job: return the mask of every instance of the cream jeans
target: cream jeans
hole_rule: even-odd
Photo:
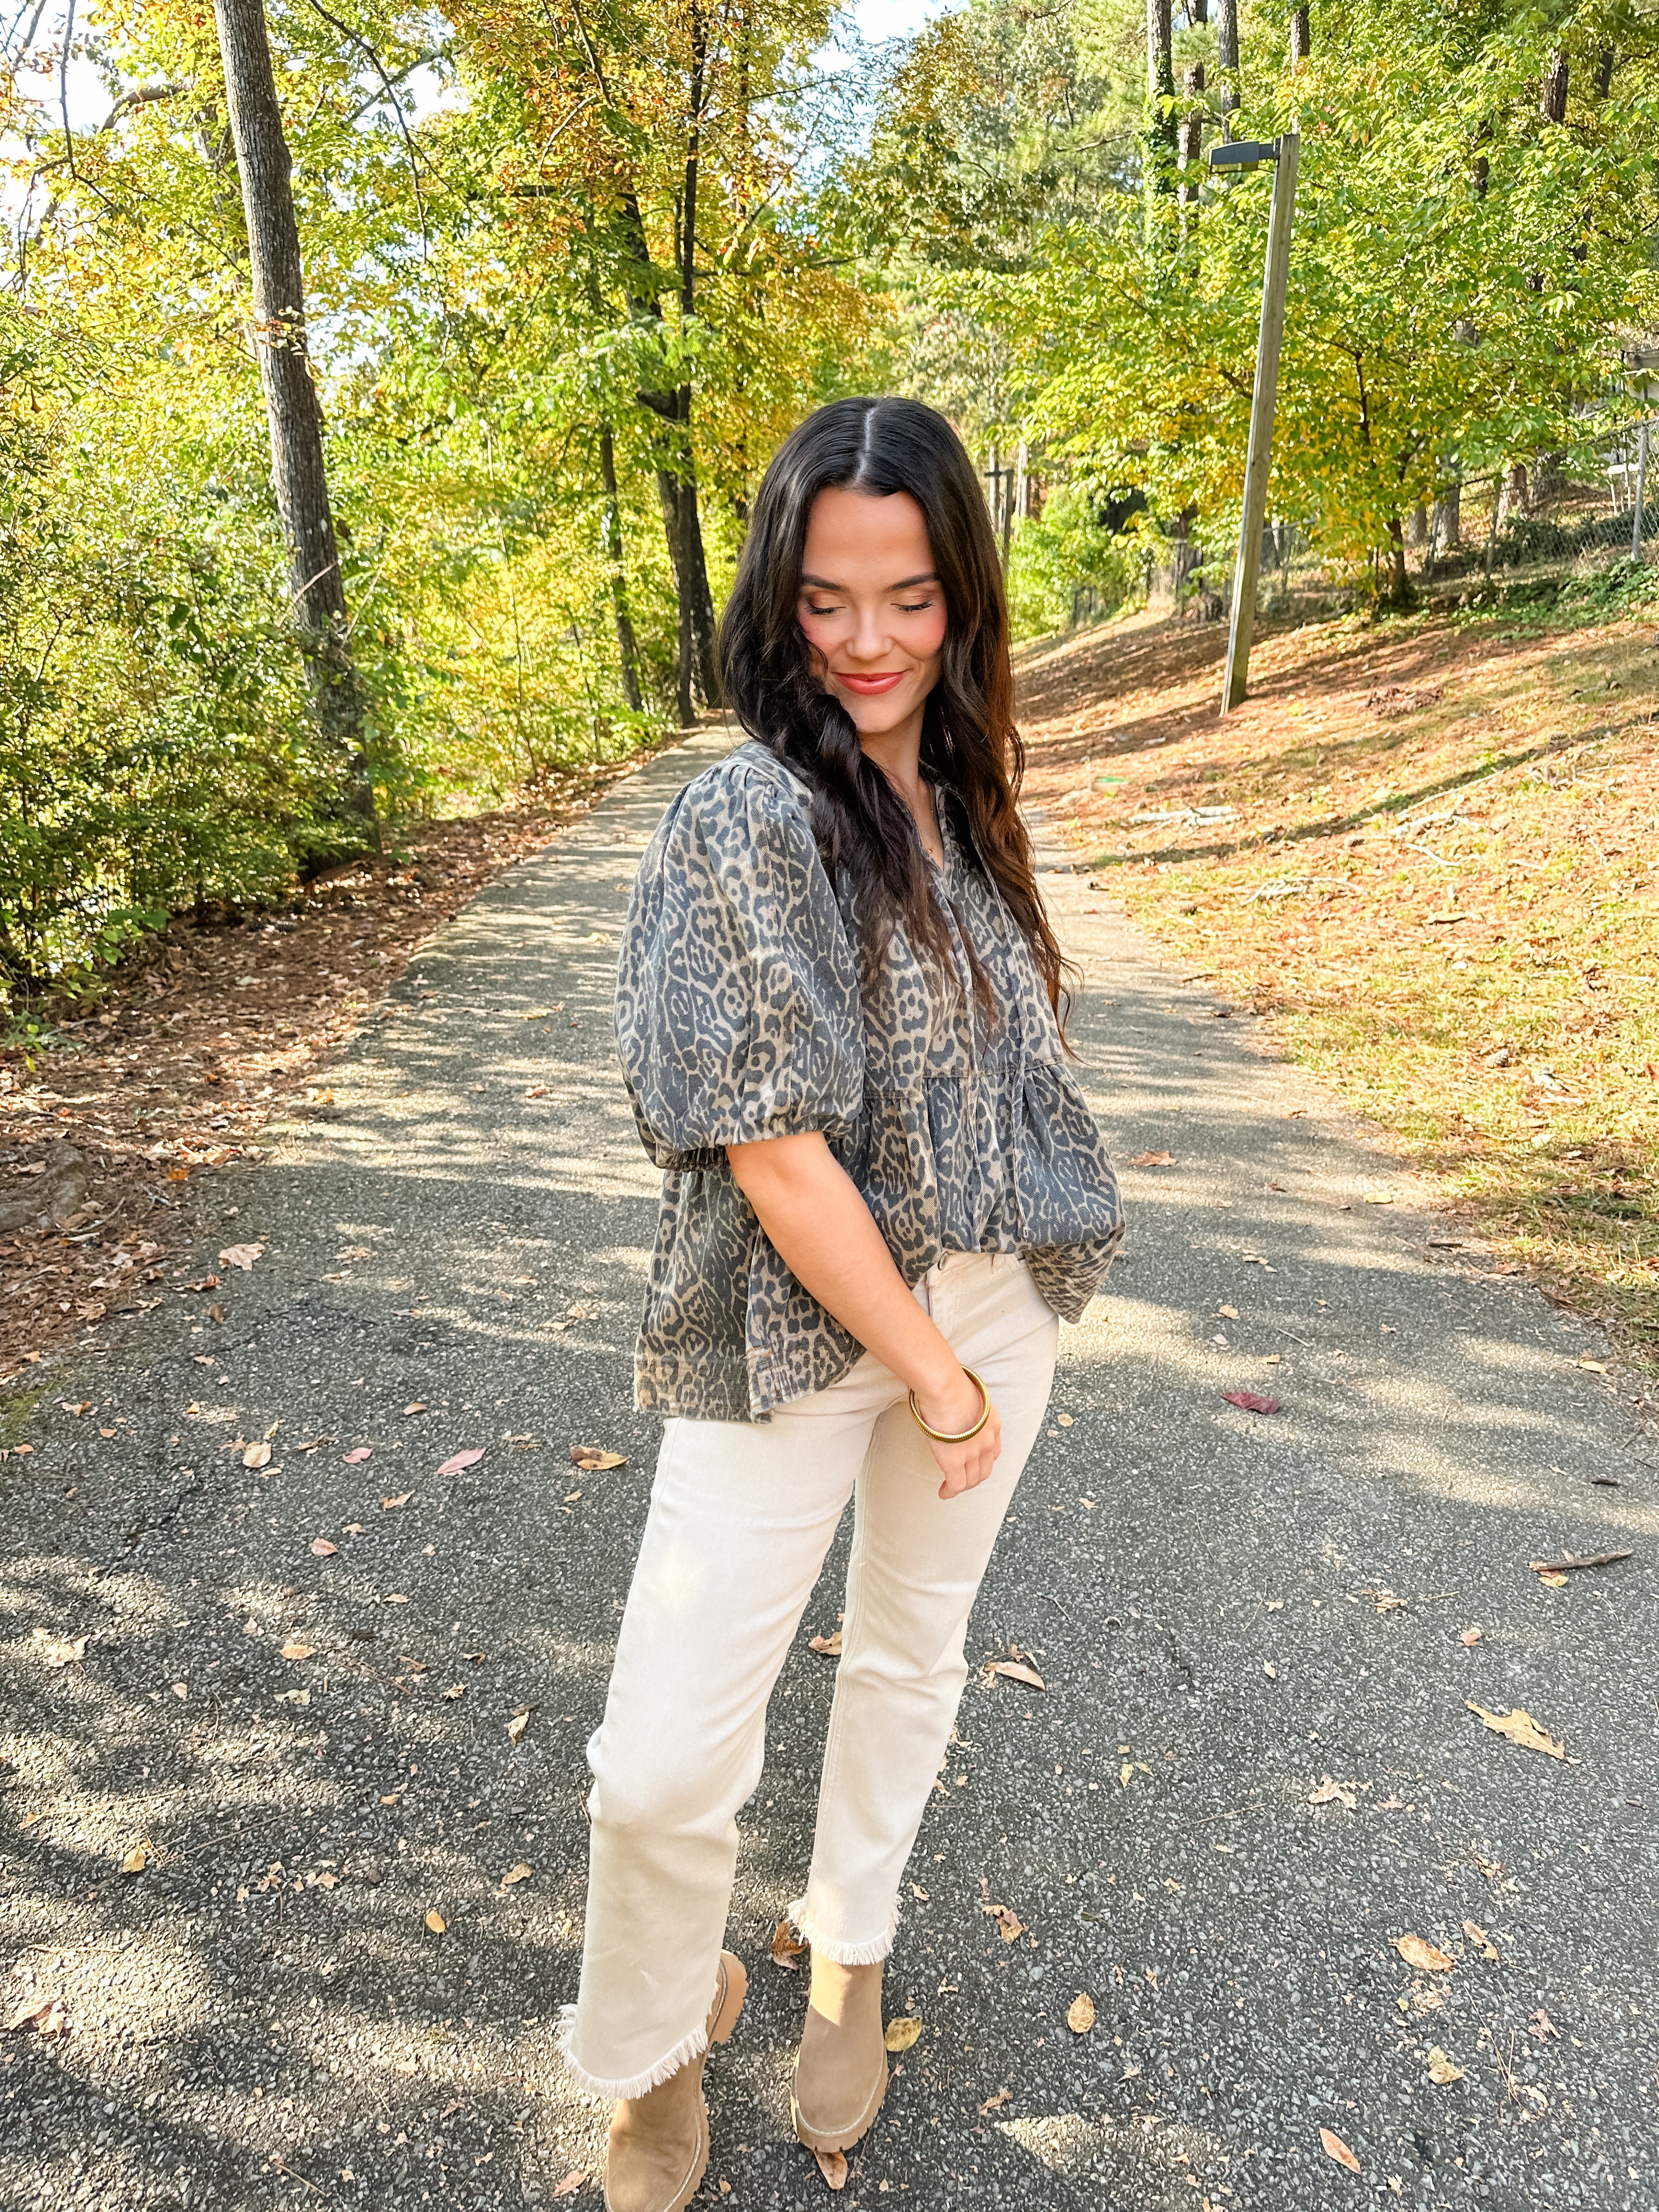
[[[990,1480],[949,1502],[937,1497],[939,1474],[896,1376],[867,1353],[834,1386],[780,1409],[765,1425],[671,1419],[666,1425],[601,1728],[590,1741],[590,1875],[579,2002],[567,2010],[561,2039],[573,2074],[591,2093],[610,2098],[641,2096],[702,2049],[737,1859],[737,1814],[761,1780],[767,1704],[850,1495],[856,1502],[841,1656],[824,1758],[810,1879],[790,1915],[812,1947],[848,1965],[882,1960],[895,1940],[899,1884],[945,1751],[967,1672],[963,1643],[970,1609],[1018,1479],[1041,1425],[1052,1382],[1058,1323],[1018,1257],[950,1254],[916,1289],[953,1349],[983,1376],[1002,1422],[1002,1450]]]

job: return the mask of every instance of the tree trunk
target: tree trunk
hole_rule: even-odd
[[[1558,125],[1564,124],[1565,119],[1569,71],[1567,56],[1558,48],[1551,52],[1545,65],[1540,87],[1540,112],[1542,119]]]
[[[1201,106],[1193,108],[1181,117],[1177,130],[1177,161],[1183,175],[1179,195],[1183,204],[1196,204],[1199,198],[1199,181],[1195,176],[1189,182],[1183,173],[1200,167],[1202,155],[1202,131],[1207,111]],[[1183,72],[1182,91],[1188,99],[1197,99],[1205,91],[1206,74],[1202,62],[1194,64]]]
[[[365,755],[363,700],[351,653],[346,606],[325,466],[321,418],[308,359],[301,258],[290,184],[290,165],[276,92],[262,0],[214,0],[248,237],[252,294],[252,333],[268,416],[275,495],[289,561],[291,613],[298,631],[313,713],[324,741],[343,760],[345,810],[374,835],[374,800]]]
[[[1384,603],[1397,609],[1411,605],[1413,594],[1407,568],[1405,536],[1401,519],[1396,514],[1389,519],[1388,570],[1386,588],[1383,593]]]
[[[1429,532],[1428,514],[1425,504],[1420,499],[1413,506],[1407,519],[1407,544],[1413,550],[1419,550],[1427,544]]]
[[[1291,68],[1296,67],[1309,58],[1311,50],[1309,9],[1304,6],[1293,9],[1290,20],[1290,58]]]
[[[1172,103],[1175,97],[1171,14],[1171,0],[1146,0],[1148,107],[1146,137],[1146,179],[1149,192],[1170,191],[1176,149],[1176,126]]]
[[[1454,550],[1461,544],[1461,483],[1455,479],[1446,486],[1437,506],[1440,524],[1439,542],[1443,550]]]
[[[705,704],[718,702],[714,651],[714,623],[702,544],[690,431],[692,395],[689,386],[672,390],[642,386],[635,394],[660,425],[654,438],[656,477],[666,547],[674,574],[681,619],[676,705],[684,727],[690,721],[699,691]],[[637,198],[626,189],[620,197],[621,227],[639,275],[625,286],[631,313],[661,325],[661,304],[649,286],[650,250]],[[682,247],[680,264],[683,300],[686,265]]]
[[[637,645],[629,612],[612,428],[609,422],[600,425],[599,456],[605,500],[603,530],[606,559],[611,574],[615,623],[623,687],[629,708],[635,713],[642,711],[643,701],[639,678]]]
[[[704,704],[718,705],[720,696],[715,656],[715,625],[700,520],[691,432],[692,391],[689,382],[677,394],[684,442],[679,487],[683,556],[682,596],[689,601],[690,645],[694,658],[696,687]],[[688,91],[686,153],[684,177],[680,308],[683,324],[695,313],[696,258],[702,129],[707,91],[707,20],[702,6],[694,0],[690,15],[692,64]]]
[[[1595,81],[1595,94],[1598,102],[1607,100],[1610,93],[1616,64],[1616,51],[1610,46],[1601,49],[1598,55]]]
[[[1237,0],[1217,0],[1218,70],[1220,81],[1218,105],[1224,114],[1237,111],[1240,105],[1239,76],[1239,43]]]

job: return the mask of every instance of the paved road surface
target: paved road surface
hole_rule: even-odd
[[[1656,2112],[1656,1466],[1592,1332],[1443,1241],[1456,1234],[1310,1081],[1250,1051],[1248,1024],[1159,965],[1082,876],[1053,872],[1046,888],[1091,982],[1076,1035],[1098,1109],[1126,1164],[1132,1235],[1107,1297],[1065,1339],[1054,1411],[974,1620],[972,1655],[1027,1654],[1047,1691],[975,1674],[912,1871],[889,2005],[924,2022],[845,2203],[1292,2212],[1352,2203],[1650,2208],[1659,2203]],[[551,2026],[575,1985],[584,1873],[582,1744],[596,1722],[647,1494],[655,1431],[628,1402],[630,1346],[654,1199],[614,1071],[607,1016],[615,937],[644,836],[709,739],[647,766],[587,821],[483,895],[412,969],[340,1066],[331,1115],[296,1130],[271,1165],[208,1179],[195,1280],[233,1243],[263,1247],[217,1293],[182,1293],[5,1411],[4,1527],[0,2019],[40,2018],[0,2036],[0,2195],[32,2208],[495,2206],[596,2200],[601,2116],[562,2086]],[[803,1874],[831,1668],[805,1642],[836,1620],[837,1552],[781,1683],[732,1920],[754,1996],[711,2076],[717,2148],[708,2190],[739,2208],[810,2206],[826,2192],[787,2135],[786,2077],[805,1990],[765,1959],[773,1926]],[[1469,1705],[1534,1714],[1563,1759],[1492,1734]],[[1530,1559],[1630,1547],[1630,1561],[1542,1586]],[[624,1469],[577,1473],[573,1442],[626,1453]],[[1236,1388],[1282,1399],[1270,1418],[1224,1402]],[[1394,1946],[1410,1936],[1453,1963],[1412,1966]],[[1322,2148],[1322,2127],[1352,2148],[1358,2178]],[[1066,2027],[1079,1991],[1093,1996],[1093,2031]]]

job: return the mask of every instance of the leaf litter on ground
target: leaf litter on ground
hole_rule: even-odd
[[[1346,2170],[1355,2174],[1362,2172],[1360,2161],[1345,2141],[1333,2130],[1322,2125],[1318,2130],[1321,2144],[1328,2156]]]
[[[1409,1965],[1425,1972],[1449,1972],[1455,1970],[1457,1961],[1435,1945],[1414,1933],[1407,1933],[1391,1939],[1393,1947]]]
[[[777,1923],[771,1941],[769,1954],[772,1963],[785,1971],[798,1971],[802,1957],[807,1953],[808,1946],[797,1934],[790,1922],[784,1920]]]
[[[1551,1737],[1546,1729],[1528,1711],[1517,1708],[1502,1713],[1485,1708],[1474,1701],[1465,1699],[1466,1708],[1477,1716],[1486,1728],[1522,1747],[1535,1750],[1561,1760],[1565,1759],[1565,1745]]]

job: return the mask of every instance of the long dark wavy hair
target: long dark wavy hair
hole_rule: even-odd
[[[811,827],[827,867],[851,883],[867,981],[878,967],[896,926],[951,975],[949,938],[933,892],[920,836],[910,811],[882,770],[864,753],[853,720],[823,686],[797,615],[805,544],[812,501],[829,488],[911,495],[922,511],[947,615],[939,681],[927,701],[920,757],[924,775],[959,803],[977,863],[997,886],[1028,943],[1057,1017],[1064,1013],[1067,971],[1036,884],[1029,839],[1017,808],[1025,757],[1015,725],[1006,605],[995,538],[974,465],[951,425],[934,410],[906,398],[854,398],[823,406],[793,432],[773,458],[756,499],[738,572],[719,629],[719,656],[724,694],[741,726],[800,775],[811,789]],[[976,995],[988,996],[985,978],[975,973]]]

